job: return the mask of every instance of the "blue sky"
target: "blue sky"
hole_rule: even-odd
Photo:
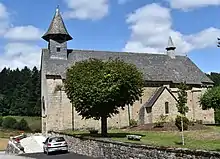
[[[73,39],[68,44],[69,48],[80,49],[105,50],[116,51],[125,51],[155,53],[165,53],[165,48],[167,44],[168,37],[172,36],[174,42],[177,48],[175,53],[181,55],[186,55],[192,59],[204,72],[220,72],[220,66],[219,62],[220,56],[220,48],[216,48],[216,39],[220,34],[220,21],[219,17],[220,9],[220,1],[212,0],[193,0],[156,0],[119,0],[98,0],[94,1],[88,0],[55,0],[51,1],[39,0],[0,0],[0,68],[7,66],[12,68],[21,67],[26,65],[32,67],[35,65],[39,66],[40,60],[41,48],[47,46],[47,43],[41,38],[42,34],[46,31],[53,16],[57,5],[59,4],[66,26]]]

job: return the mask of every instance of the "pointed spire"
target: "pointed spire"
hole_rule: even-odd
[[[167,54],[169,57],[174,59],[175,57],[175,50],[176,48],[174,44],[171,36],[169,36],[168,45],[166,48],[167,52]]]
[[[176,48],[174,45],[173,41],[171,36],[169,36],[168,45],[166,48],[167,51],[171,50],[175,50]]]
[[[50,39],[57,40],[61,40],[65,41],[72,40],[72,38],[69,34],[66,28],[60,13],[59,8],[59,4],[56,9],[56,11],[51,23],[48,30],[42,37],[44,40],[49,41]]]

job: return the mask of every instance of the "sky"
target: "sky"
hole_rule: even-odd
[[[217,47],[217,38],[220,37],[220,0],[0,0],[0,70],[4,67],[9,67],[13,69],[18,68],[37,66],[39,69],[40,63],[41,49],[47,47],[47,42],[42,39],[42,35],[46,32],[55,13],[56,8],[58,5],[68,31],[74,39],[68,42],[68,47],[74,49],[104,50],[111,51],[120,51],[144,53],[155,53],[166,54],[165,49],[170,35],[176,47],[176,54],[179,55],[187,56],[203,71],[207,73],[214,72],[220,72],[220,48]]]

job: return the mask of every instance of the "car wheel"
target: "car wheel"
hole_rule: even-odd
[[[49,155],[50,155],[50,153],[47,149],[46,154]]]

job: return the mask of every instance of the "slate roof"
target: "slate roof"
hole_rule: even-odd
[[[68,50],[68,60],[50,59],[49,56],[49,49],[43,49],[42,58],[42,63],[46,75],[60,75],[64,80],[65,78],[66,69],[78,61],[85,60],[91,58],[96,58],[104,60],[108,60],[110,58],[118,58],[123,60],[129,63],[135,64],[139,70],[143,72],[145,81],[158,81],[165,82],[165,81],[169,82],[178,83],[186,81],[187,84],[213,84],[213,82],[186,56],[177,56],[173,59],[165,54],[159,54],[139,53],[117,52],[102,51],[82,50]]]
[[[42,37],[44,40],[49,41],[49,39],[54,39],[63,40],[67,41],[72,39],[72,38],[69,34],[66,28],[62,18],[60,14],[59,8],[57,8],[54,16],[48,30],[47,31]]]
[[[156,93],[153,93],[152,97],[142,106],[145,107],[152,107],[157,100],[163,92],[165,89],[171,94],[176,101],[178,100],[176,98],[171,91],[166,87],[162,86],[163,87],[159,87],[155,92]]]

